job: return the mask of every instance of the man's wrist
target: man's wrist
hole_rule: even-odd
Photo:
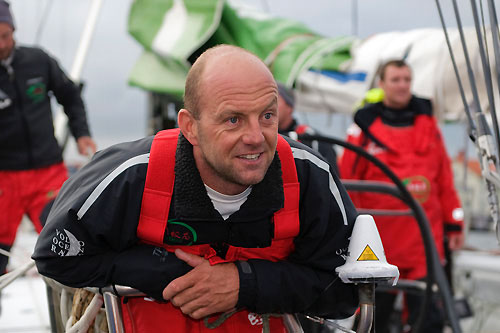
[[[255,274],[253,267],[248,261],[237,261],[235,263],[238,270],[240,287],[239,290],[238,301],[236,305],[237,308],[251,308],[254,306],[257,293],[257,286]]]

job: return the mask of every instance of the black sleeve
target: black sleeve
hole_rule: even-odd
[[[50,77],[49,82],[49,89],[54,95],[59,104],[63,106],[65,114],[68,116],[69,127],[72,134],[76,139],[82,136],[90,136],[90,132],[87,120],[85,108],[83,100],[82,100],[80,87],[73,82],[65,73],[61,68],[56,60],[47,55],[49,66],[49,73]]]
[[[102,287],[113,284],[118,284],[136,288],[157,299],[161,299],[162,290],[172,280],[188,272],[190,267],[174,255],[154,246],[138,243],[136,232],[147,166],[147,160],[142,155],[124,159],[122,155],[128,153],[132,146],[128,145],[126,150],[112,149],[97,153],[91,162],[79,171],[64,184],[49,214],[47,222],[38,239],[33,256],[40,273],[71,287]],[[86,207],[90,201],[91,205]]]
[[[294,153],[301,188],[300,211],[300,233],[295,240],[295,249],[286,261],[274,262],[263,260],[249,260],[247,266],[237,265],[240,276],[240,295],[238,304],[258,313],[267,313],[271,312],[292,313],[300,312],[332,318],[342,318],[352,315],[358,306],[357,291],[354,285],[342,283],[335,273],[335,268],[344,264],[348,249],[348,242],[357,213],[345,190],[336,176],[325,162],[310,150],[304,148],[302,152]]]
[[[339,171],[337,161],[337,155],[335,150],[334,145],[324,142],[319,142],[318,145],[318,150],[319,152],[325,159],[330,165],[337,176],[339,176]]]
[[[302,140],[301,142],[314,150],[319,152],[322,157],[329,163],[332,168],[334,173],[338,176],[340,175],[338,167],[337,158],[337,154],[334,145],[323,141],[315,140],[311,141],[307,140]],[[309,134],[315,135],[316,133],[313,129]]]

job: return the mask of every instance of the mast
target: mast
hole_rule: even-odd
[[[81,82],[81,75],[82,71],[95,28],[103,0],[92,0],[84,29],[83,30],[78,47],[69,76],[77,85]],[[63,107],[59,105],[56,111],[54,122],[55,134],[63,150],[65,147],[69,138],[68,120],[66,115],[63,111]]]

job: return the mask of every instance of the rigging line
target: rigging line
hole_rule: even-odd
[[[492,80],[490,70],[485,60],[484,48],[482,44],[482,39],[478,21],[476,4],[475,0],[471,0],[471,4],[478,41],[481,60],[485,77],[485,81],[488,98],[490,105],[490,111],[491,117],[495,130],[495,142],[497,150],[496,154],[492,152],[494,143],[490,141],[488,137],[492,134],[485,135],[483,138],[479,138],[479,146],[482,152],[479,157],[481,157],[483,173],[486,179],[486,183],[488,192],[488,201],[492,218],[497,230],[497,237],[500,241],[499,226],[500,216],[499,203],[495,184],[499,185],[500,179],[497,171],[499,166],[498,151],[500,149],[499,142],[498,122],[497,120],[492,88]],[[484,120],[479,122],[479,126],[488,126]],[[492,169],[496,169],[493,173]]]
[[[491,150],[488,142],[491,135],[489,132],[489,127],[485,119],[484,114],[481,110],[478,97],[477,89],[474,78],[466,45],[459,13],[456,0],[453,0],[453,4],[458,27],[459,29],[461,41],[467,66],[467,70],[474,98],[473,98],[478,124],[478,140],[476,141],[478,156],[483,174],[486,170],[485,178],[488,194],[488,202],[491,216],[497,227],[497,238],[500,239],[499,232],[499,217],[498,200],[495,186],[491,180],[495,178],[495,174],[490,174],[489,165],[489,161],[491,161]]]
[[[460,15],[456,1],[457,0],[452,0],[453,5],[458,29],[463,50],[466,63],[467,71],[470,83],[473,96],[473,100],[474,108],[477,112],[481,112],[481,107],[479,103],[479,97],[475,80],[474,73],[473,73],[469,55],[467,47],[463,30],[463,26],[461,20]]]
[[[490,19],[490,29],[492,32],[492,39],[495,58],[496,69],[497,77],[497,87],[500,91],[500,49],[499,40],[498,21],[496,13],[496,9],[493,0],[488,0]],[[497,219],[496,230],[496,235],[498,240],[500,241],[500,227]]]
[[[352,0],[351,3],[351,34],[354,36],[358,36],[358,26],[359,28],[358,19],[359,15],[358,6],[358,0]]]
[[[37,27],[34,42],[35,45],[39,45],[43,31],[46,25],[46,21],[53,4],[53,0],[49,0],[45,5],[40,19]]]
[[[483,5],[483,0],[479,0],[481,16],[481,20],[483,33],[485,46],[486,54],[487,55],[486,59],[488,63],[488,65],[491,69],[491,64],[489,60],[489,56],[490,52],[488,46],[488,42],[486,26],[485,21]]]
[[[463,162],[462,168],[463,167],[462,187],[463,193],[468,193],[468,183],[469,169],[468,165],[469,157],[469,141],[465,135],[464,138]],[[464,209],[465,214],[464,219],[464,237],[467,237],[467,235],[471,226],[471,215],[472,215],[470,211],[472,206],[471,199],[471,195],[466,195],[464,199],[464,207],[468,207],[470,209]]]
[[[450,56],[455,74],[457,81],[460,93],[461,98],[463,103],[467,119],[468,119],[469,135],[474,142],[477,135],[477,130],[474,122],[472,117],[470,108],[466,98],[465,93],[454,54],[449,37],[445,21],[443,15],[439,0],[436,0],[436,3],[440,19],[443,29]]]
[[[496,64],[495,68],[497,76],[497,87],[500,92],[500,52],[498,24],[498,19],[496,14],[496,10],[495,6],[494,1],[488,0],[490,19],[490,28],[492,35],[492,39],[493,47],[495,58],[495,64]]]
[[[492,84],[492,80],[490,68],[488,63],[486,59],[485,49],[483,43],[483,39],[479,23],[477,12],[477,8],[475,0],[471,0],[472,12],[474,20],[475,26],[478,42],[478,47],[480,54],[481,61],[485,78],[485,80],[487,95],[490,106],[490,113],[492,120],[494,129],[496,152],[497,156],[500,156],[500,134],[498,122],[494,100]],[[499,161],[496,159],[495,163],[498,168],[499,165]]]
[[[479,0],[481,16],[481,20],[484,40],[486,56],[486,60],[488,65],[488,69],[489,67],[491,71],[490,53],[491,53],[490,49],[488,45],[488,36],[487,31],[483,6],[483,0]],[[500,147],[499,148],[499,154],[500,152]],[[500,145],[500,141],[498,144]]]
[[[484,119],[484,114],[481,110],[477,88],[474,76],[464,35],[463,28],[456,0],[452,0],[453,5],[458,29],[466,63],[467,71],[473,96],[473,104],[476,114],[478,114],[481,119],[478,119],[478,124],[480,125],[478,128],[478,138],[486,135],[490,135],[489,131],[489,127]]]
[[[270,13],[270,9],[269,2],[266,0],[261,0],[261,3],[264,10],[268,13]]]

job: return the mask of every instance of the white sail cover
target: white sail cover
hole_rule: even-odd
[[[353,112],[356,104],[364,97],[365,92],[369,89],[377,86],[377,71],[380,65],[388,60],[405,58],[412,68],[413,80],[412,90],[416,95],[433,100],[434,110],[439,119],[443,121],[457,121],[465,118],[464,108],[445,38],[443,29],[419,29],[375,34],[354,44],[351,50],[352,59],[346,63],[342,73],[335,73],[307,71],[300,76],[296,83],[298,90],[297,100],[299,109],[305,112],[322,111],[349,113]],[[465,28],[464,33],[482,108],[489,111],[489,107],[484,80],[484,74],[480,58],[476,33],[474,28]],[[457,29],[450,29],[448,32],[461,78],[469,105],[472,105],[472,92],[470,86],[464,54]],[[490,65],[494,68],[493,48],[490,40],[488,44],[490,53]],[[498,89],[494,78],[494,95],[498,99]]]

